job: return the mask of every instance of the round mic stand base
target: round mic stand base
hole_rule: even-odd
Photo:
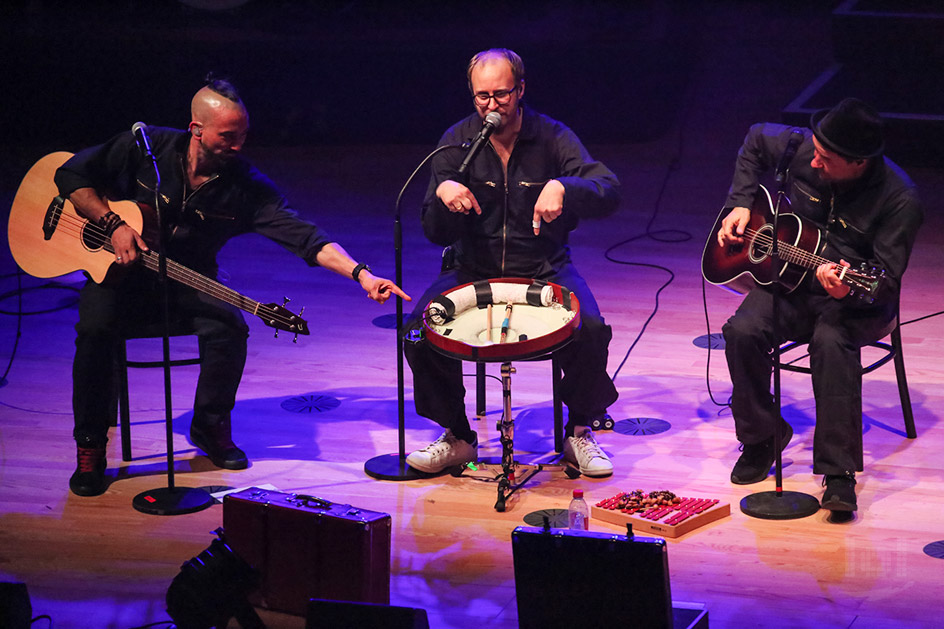
[[[780,520],[800,519],[814,514],[820,510],[820,503],[815,497],[801,492],[789,491],[766,491],[745,496],[740,503],[740,508],[742,512],[749,516],[761,519]]]
[[[365,462],[364,466],[364,470],[367,475],[379,480],[401,481],[410,480],[414,480],[430,476],[418,471],[408,465],[404,457],[397,453],[392,453],[374,457]]]
[[[215,499],[208,493],[202,489],[179,487],[164,487],[143,492],[134,497],[133,506],[137,511],[151,515],[178,515],[197,512],[207,508],[215,503]]]

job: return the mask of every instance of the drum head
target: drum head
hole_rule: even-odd
[[[424,310],[423,323],[425,336],[435,349],[441,353],[458,359],[480,362],[501,362],[529,359],[555,351],[571,341],[580,325],[579,304],[577,297],[566,288],[556,284],[522,278],[500,278],[464,284],[447,291],[431,301]]]

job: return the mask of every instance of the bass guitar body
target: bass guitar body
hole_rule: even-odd
[[[73,155],[64,151],[44,156],[30,169],[15,196],[8,226],[8,240],[14,259],[23,270],[33,276],[43,278],[54,277],[80,270],[86,271],[95,282],[102,282],[112,273],[119,273],[120,269],[113,265],[114,259],[109,240],[99,228],[78,215],[70,202],[60,197],[53,179],[55,171]],[[138,206],[130,201],[109,202],[111,207],[130,227],[144,234],[144,216]]]

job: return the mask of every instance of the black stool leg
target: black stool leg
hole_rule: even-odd
[[[118,343],[118,370],[119,417],[122,454],[122,459],[127,462],[132,460],[130,426],[130,413],[127,357],[126,352],[126,341],[122,339]]]
[[[912,407],[903,359],[900,327],[896,326],[891,333],[892,345],[894,349],[894,360],[898,386],[907,437],[914,440],[917,436]]]
[[[476,365],[476,417],[483,418],[486,414],[486,382],[485,363],[479,362]]]
[[[560,395],[561,370],[556,356],[552,355],[551,359],[552,373],[553,408],[554,416],[554,437],[555,451],[559,453],[563,453],[563,441],[564,435],[563,420],[562,401]]]

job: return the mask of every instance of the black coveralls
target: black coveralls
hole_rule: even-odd
[[[217,278],[216,256],[230,238],[250,231],[264,235],[315,266],[317,254],[329,240],[315,225],[299,219],[270,180],[238,156],[222,172],[195,190],[187,189],[183,160],[189,140],[189,132],[152,127],[150,137],[161,175],[161,216],[169,235],[167,257],[210,278]],[[111,275],[100,285],[89,280],[81,292],[73,373],[74,438],[81,447],[100,447],[107,442],[108,421],[114,405],[113,363],[120,333],[144,324],[161,322],[162,309],[156,274],[136,266],[112,281]],[[247,353],[248,328],[239,309],[175,282],[170,282],[171,319],[197,335],[202,362],[195,396],[193,424],[203,427],[228,427]],[[154,205],[154,174],[150,159],[142,159],[131,133],[127,132],[75,155],[57,171],[55,181],[64,198],[78,188],[90,187],[116,200],[134,200],[149,207]]]
[[[606,371],[608,344],[612,336],[588,287],[571,262],[567,238],[581,217],[603,216],[614,212],[618,204],[618,179],[604,164],[593,160],[572,130],[555,120],[526,108],[519,136],[507,164],[507,181],[501,160],[490,144],[473,161],[465,176],[457,172],[465,153],[459,149],[441,152],[432,162],[433,173],[423,208],[422,220],[425,234],[434,243],[453,248],[456,264],[446,269],[420,299],[411,317],[414,325],[432,298],[461,284],[477,280],[507,277],[523,277],[548,281],[562,285],[576,294],[580,303],[581,327],[576,339],[556,353],[563,372],[561,395],[569,410],[568,427],[587,424],[592,417],[602,414],[619,396]],[[451,429],[467,427],[460,361],[440,355],[426,342],[406,345],[406,355],[413,372],[414,398],[417,413]],[[539,237],[533,234],[532,221],[535,201],[549,179],[558,179],[566,188],[562,215],[554,221],[542,224]],[[434,194],[439,183],[451,179],[468,185],[482,209],[482,216],[451,213]],[[456,146],[476,135],[483,123],[475,113],[447,130],[438,144]]]

